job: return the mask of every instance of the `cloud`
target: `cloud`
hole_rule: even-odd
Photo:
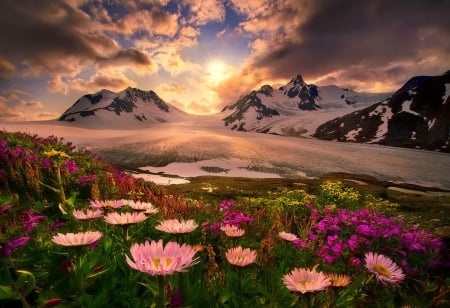
[[[106,33],[107,27],[96,22],[86,13],[61,1],[43,0],[38,2],[32,1],[4,1],[0,3],[0,28],[7,29],[0,37],[0,56],[5,60],[16,65],[26,65],[22,72],[25,76],[38,75],[43,71],[52,74],[59,74],[65,72],[69,75],[74,74],[73,63],[78,63],[75,67],[76,74],[81,69],[86,69],[96,65],[105,66],[126,66],[130,68],[136,67],[138,71],[143,68],[149,71],[155,71],[155,66],[148,54],[137,49],[121,47],[117,40]],[[164,18],[158,17],[163,28],[167,27]],[[107,19],[107,12],[103,19]],[[68,66],[63,63],[70,63]]]
[[[0,57],[0,79],[1,81],[4,77],[5,78],[12,76],[16,74],[16,69],[14,65],[10,62],[5,59],[1,59]]]
[[[43,116],[42,112],[37,111],[44,108],[44,104],[40,101],[32,99],[30,93],[17,89],[11,89],[4,91],[0,94],[0,120],[11,121],[24,120],[28,120],[49,119],[49,117]]]
[[[187,60],[182,59],[180,55],[176,52],[171,52],[169,53],[161,53],[156,56],[158,62],[161,63],[161,67],[168,72],[173,76],[175,76],[181,73],[189,71],[193,75],[200,67],[199,65]]]
[[[183,2],[189,9],[190,15],[187,22],[196,26],[202,26],[212,21],[224,22],[225,16],[225,10],[224,1],[218,0],[188,0]]]
[[[178,18],[177,14],[170,14],[161,10],[154,10],[152,11],[141,9],[134,12],[129,13],[115,22],[109,25],[109,29],[121,34],[129,36],[133,34],[145,32],[151,35],[155,34],[158,35],[162,35],[172,37],[176,34],[179,28],[178,23]]]
[[[158,94],[160,92],[162,93],[167,92],[181,94],[185,93],[188,89],[188,87],[184,85],[177,83],[173,83],[167,84],[163,83],[158,86],[157,90]]]
[[[135,49],[120,50],[112,56],[104,58],[100,57],[98,60],[99,66],[100,68],[107,67],[128,67],[133,62],[135,72],[136,71],[143,71],[147,73],[152,73],[157,71],[158,67],[156,63],[150,59],[150,57],[145,53]]]
[[[369,2],[327,1],[322,0],[311,2],[297,1],[284,1],[291,4],[283,7],[279,5],[275,14],[270,17],[265,13],[272,4],[268,4],[253,13],[251,7],[239,6],[240,11],[249,15],[249,20],[240,24],[241,30],[256,38],[251,45],[252,50],[247,62],[249,66],[265,69],[274,78],[288,78],[300,72],[309,80],[315,80],[330,74],[334,75],[339,83],[350,83],[365,89],[373,88],[376,81],[394,80],[392,87],[398,86],[398,82],[403,83],[406,75],[429,74],[440,74],[448,68],[438,67],[444,63],[450,63],[450,41],[446,38],[450,37],[450,20],[447,13],[450,9],[450,2],[394,1],[383,0]],[[362,74],[366,71],[364,83],[351,77],[351,70],[355,74]],[[431,66],[429,61],[435,61]]]
[[[187,104],[183,106],[183,109],[187,110],[191,113],[199,115],[206,115],[218,112],[216,104],[212,103],[210,99],[204,97],[197,100],[193,100],[191,101]]]
[[[66,94],[70,91],[77,91],[83,93],[92,93],[96,92],[100,89],[107,89],[113,91],[120,91],[128,87],[137,87],[136,83],[128,78],[120,72],[108,70],[103,70],[97,72],[88,79],[84,79],[77,77],[64,81],[60,78],[56,78],[48,82],[48,89],[53,92],[57,92]]]

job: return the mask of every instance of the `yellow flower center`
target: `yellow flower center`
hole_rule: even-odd
[[[166,267],[164,268],[169,268],[173,261],[173,258],[167,257],[168,258],[163,258],[161,261],[161,258],[153,258],[152,261],[153,264],[156,269],[158,269],[160,264],[164,264],[162,265]]]
[[[155,268],[159,268],[158,267],[160,263],[160,258],[154,258],[153,257],[152,262]]]
[[[391,273],[386,267],[381,264],[375,264],[373,267],[374,270],[381,275],[386,277],[389,278],[391,277]]]
[[[173,261],[173,259],[169,257],[165,259],[166,263],[166,268],[167,266],[168,268]]]
[[[296,284],[302,286],[300,287],[306,288],[306,282],[307,284],[308,280],[299,280],[295,282],[298,283]]]

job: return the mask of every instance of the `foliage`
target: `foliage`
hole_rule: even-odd
[[[131,177],[107,164],[84,149],[78,149],[56,137],[44,138],[22,134],[0,133],[0,308],[20,304],[24,307],[70,306],[75,307],[142,307],[146,306],[193,307],[228,307],[247,306],[280,307],[375,307],[381,305],[385,307],[444,307],[449,305],[450,280],[445,271],[449,268],[447,250],[439,238],[430,233],[383,214],[383,209],[396,205],[387,201],[358,191],[339,182],[326,182],[315,195],[299,189],[265,196],[222,201],[219,205],[167,194],[157,186]],[[142,259],[138,266],[143,272],[130,267],[131,247],[151,240],[187,244],[196,250],[194,263],[176,256],[166,258]],[[375,252],[394,262],[405,273],[405,279],[398,284],[390,285],[378,280],[364,265],[364,256],[369,252]],[[321,276],[322,288],[301,287],[306,293],[290,291],[282,281],[296,268],[298,273],[311,273],[311,277]],[[56,234],[80,233],[87,231],[101,231],[101,239],[89,245],[62,246],[53,241]],[[190,224],[189,232],[170,234],[157,227],[163,221],[176,218],[182,220],[193,219],[197,224]],[[240,246],[251,253],[251,258],[231,264],[227,259],[228,250]],[[166,275],[149,275],[159,270],[145,271],[145,266],[176,266],[175,262],[190,266]],[[153,205],[157,210],[148,211],[144,220],[141,215],[113,215],[109,213],[131,213],[136,211],[133,207],[138,200]],[[331,272],[349,277],[349,284],[333,285],[326,278]],[[246,231],[234,237],[227,236],[221,227],[231,225]],[[89,219],[87,210],[95,207],[103,216]],[[279,237],[282,231],[291,233],[293,240],[289,241]],[[83,211],[86,215],[73,216],[74,210]],[[381,275],[387,271],[380,268]]]

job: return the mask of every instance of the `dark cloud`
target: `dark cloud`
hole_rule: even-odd
[[[147,54],[135,49],[127,49],[125,50],[121,50],[111,56],[106,58],[102,57],[99,57],[98,60],[101,64],[111,65],[116,64],[135,63],[133,64],[140,66],[149,67],[153,65],[153,63],[150,59]]]
[[[74,60],[114,64],[118,63],[122,65],[125,63],[141,65],[149,65],[151,61],[148,55],[137,50],[121,48],[114,40],[101,32],[97,24],[92,21],[88,15],[59,0],[43,0],[37,1],[27,0],[19,1],[0,1],[0,27],[2,31],[0,35],[0,56],[16,64],[21,64],[25,63],[30,66],[37,66],[51,72],[57,68],[50,63],[56,59],[64,58]]]
[[[5,78],[12,76],[16,73],[16,70],[14,65],[8,61],[0,58],[0,79],[1,81],[4,77]]]
[[[402,76],[401,71],[411,73],[412,67],[405,69],[394,63],[407,63],[417,65],[417,72],[421,71],[420,62],[433,57],[441,57],[439,62],[449,64],[450,46],[450,19],[448,13],[450,9],[450,1],[440,0],[423,1],[389,0],[357,1],[339,0],[332,1],[321,0],[312,2],[312,6],[307,11],[308,16],[295,30],[292,35],[281,41],[272,41],[268,44],[271,48],[254,56],[253,64],[257,67],[269,68],[274,77],[284,77],[296,74],[299,70],[309,78],[316,78],[331,72],[356,68],[355,74],[361,74],[365,70],[374,70],[363,76],[353,76],[357,78],[378,77],[382,74],[394,77]],[[435,67],[436,72],[421,72],[424,73],[441,73],[447,69]],[[291,10],[285,14],[292,14]],[[298,14],[302,13],[299,7]]]

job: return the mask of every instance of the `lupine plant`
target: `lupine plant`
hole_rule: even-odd
[[[383,209],[390,202],[365,195],[338,182],[324,182],[318,194],[312,195],[300,189],[263,198],[224,200],[218,204],[206,204],[166,194],[156,185],[135,179],[115,169],[83,149],[77,149],[55,137],[45,139],[22,134],[0,133],[0,307],[102,307],[236,307],[240,306],[285,307],[444,307],[449,305],[450,281],[445,271],[449,269],[447,249],[441,240],[431,233],[383,214]]]

